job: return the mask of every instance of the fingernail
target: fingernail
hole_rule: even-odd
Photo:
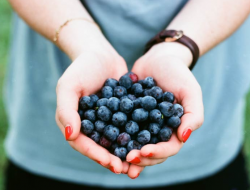
[[[105,165],[101,162],[100,161],[96,161],[97,163],[103,166]]]
[[[67,141],[71,135],[73,131],[72,127],[68,125],[65,127],[65,137]]]
[[[150,153],[145,156],[146,157],[152,157],[153,155],[154,154]]]
[[[133,164],[137,164],[141,162],[140,158],[136,157],[130,161],[127,161]]]
[[[112,166],[108,169],[111,171],[116,174],[121,174],[117,172],[116,172],[113,166]]]
[[[182,135],[183,140],[184,144],[188,139],[192,132],[191,129],[188,129],[184,131]]]
[[[130,179],[135,179],[141,174],[139,173],[138,172],[137,176],[136,176]]]

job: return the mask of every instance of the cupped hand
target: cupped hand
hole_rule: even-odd
[[[174,132],[169,142],[162,142],[155,144],[149,144],[145,146],[140,150],[132,150],[127,156],[126,160],[131,163],[135,164],[138,166],[149,166],[161,163],[165,161],[169,157],[177,154],[182,147],[184,142],[186,142],[191,133],[202,125],[204,119],[203,112],[202,92],[200,87],[194,76],[188,67],[191,61],[190,58],[191,54],[187,48],[180,44],[176,43],[163,43],[156,45],[152,48],[143,56],[138,60],[136,62],[132,70],[132,71],[138,75],[139,79],[143,79],[149,76],[153,77],[156,81],[158,86],[162,88],[164,92],[167,91],[172,92],[175,96],[176,102],[182,105],[184,109],[184,114],[181,118],[181,124],[175,134]]]

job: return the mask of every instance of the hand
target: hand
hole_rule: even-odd
[[[141,166],[148,166],[158,164],[164,162],[169,157],[177,154],[191,133],[193,131],[199,128],[203,122],[203,108],[201,88],[187,65],[191,63],[192,56],[188,49],[183,45],[176,43],[161,43],[151,48],[146,54],[136,61],[132,71],[138,75],[139,79],[143,79],[148,76],[152,77],[157,81],[157,85],[161,87],[165,91],[171,91],[175,96],[176,102],[180,104],[184,107],[184,114],[181,119],[181,124],[178,129],[176,134],[174,132],[171,138],[168,142],[161,142],[154,145],[150,144],[145,146],[140,150],[132,150],[127,156],[126,160],[131,163]]]

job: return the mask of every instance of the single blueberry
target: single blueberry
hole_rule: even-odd
[[[139,130],[139,125],[135,122],[131,120],[130,121],[129,120],[125,126],[125,130],[128,134],[132,135],[136,134]]]
[[[174,113],[174,111],[173,104],[169,102],[163,101],[165,102],[163,102],[159,104],[159,108],[162,114],[166,117],[171,117]]]
[[[103,135],[100,139],[99,143],[102,147],[109,148],[111,145],[113,143],[104,136]]]
[[[118,86],[114,88],[114,96],[120,98],[125,95],[127,95],[127,91],[125,87],[121,86]]]
[[[135,73],[131,72],[129,72],[125,75],[128,75],[131,79],[133,82],[133,83],[137,83],[138,81],[138,77]]]
[[[117,85],[118,87],[118,81],[117,80],[112,78],[108,78],[105,82],[104,86],[109,86],[114,89]]]
[[[142,108],[137,108],[139,109],[135,109],[132,114],[132,117],[133,121],[138,122],[142,122],[147,120],[148,119],[148,115],[149,115],[148,111],[146,111],[146,110]]]
[[[127,149],[123,147],[117,147],[114,151],[114,155],[118,157],[122,160],[125,160],[126,158],[127,153]]]
[[[151,96],[146,96],[142,98],[141,97],[141,101],[140,103],[141,107],[148,111],[152,110],[156,107],[157,103],[156,99]]]
[[[143,89],[142,85],[138,83],[136,83],[132,85],[131,89],[131,93],[135,95],[137,97],[141,96],[142,95],[144,90]]]
[[[104,129],[103,134],[105,137],[111,141],[115,141],[119,134],[119,129],[116,127],[112,125],[107,125]]]
[[[163,91],[160,87],[156,86],[155,86],[151,88],[150,91],[150,95],[156,99],[157,100],[161,100],[163,95]]]
[[[142,145],[138,142],[136,140],[132,140],[128,142],[130,143],[127,144],[127,148],[128,152],[129,152],[134,149],[139,150],[142,148]]]
[[[98,108],[97,112],[97,116],[100,120],[104,121],[108,121],[110,120],[112,116],[112,112],[105,106],[102,106]]]
[[[99,135],[101,134],[96,131],[93,131],[89,136],[91,139],[97,143],[100,141],[100,137],[102,137]]]
[[[145,80],[138,80],[138,83],[142,85],[143,87],[143,81]]]
[[[151,139],[151,135],[149,131],[147,130],[143,130],[139,132],[137,137],[137,141],[141,144],[143,145],[147,144],[150,140]]]
[[[110,147],[110,151],[113,155],[114,154],[114,150],[118,147],[120,146],[115,142],[114,141]]]
[[[172,133],[172,129],[168,127],[164,127],[159,131],[158,136],[158,137],[161,142],[165,142],[169,141],[170,137],[171,139]]]
[[[157,144],[159,141],[160,140],[156,137],[158,136],[151,136],[151,138],[149,144]]]
[[[115,112],[117,113],[113,114],[112,119],[113,126],[114,125],[118,127],[120,127],[125,126],[125,125],[127,121],[127,115],[125,113],[121,112]]]
[[[137,99],[135,95],[131,94],[128,94],[127,96],[131,101],[132,99],[132,101]]]
[[[102,98],[98,100],[96,104],[97,107],[106,106],[107,106],[108,99],[106,98]]]
[[[148,129],[149,132],[153,135],[157,135],[161,128],[159,124],[155,123],[150,123]]]
[[[119,80],[119,85],[125,87],[126,89],[130,89],[133,84],[133,82],[131,78],[127,75],[123,75]]]
[[[175,104],[173,105],[174,109],[174,115],[180,117],[178,118],[182,117],[183,113],[184,115],[184,110],[182,106],[179,104]]]
[[[150,120],[153,122],[157,123],[162,124],[164,120],[164,116],[163,115],[160,111],[161,110],[156,109],[154,109],[150,111],[149,116]]]
[[[84,112],[84,119],[90,120],[93,124],[95,122],[96,118],[95,110],[91,109],[90,109]]]
[[[131,139],[130,135],[128,133],[124,132],[120,134],[119,134],[117,138],[117,141],[118,145],[123,146],[127,145],[128,143]]]
[[[83,97],[79,100],[79,104],[82,110],[85,110],[93,107],[94,105],[94,103],[89,96],[85,96]]]
[[[94,104],[95,106],[96,104],[96,103],[99,99],[99,97],[95,94],[93,94],[89,96]]]
[[[123,99],[122,99],[120,103],[120,110],[125,113],[129,113],[133,110],[134,106],[133,101],[127,98]]]
[[[95,123],[95,130],[101,133],[102,133],[104,129],[107,125],[107,123],[103,121],[99,120],[98,119]]]
[[[120,101],[126,98],[129,98],[127,97],[129,96],[125,95],[121,97],[120,100]]]
[[[108,86],[104,86],[102,89],[102,98],[111,98],[113,95],[113,91],[112,87]]]
[[[181,121],[179,117],[177,116],[172,116],[169,118],[168,119],[166,124],[170,127],[174,128],[178,128],[181,123]]]
[[[141,97],[140,97],[135,100],[133,100],[134,108],[139,108],[140,107]]]
[[[143,92],[143,96],[150,96],[150,89],[144,89]]]
[[[155,80],[151,77],[146,77],[143,82],[143,86],[146,88],[153,88],[151,87],[156,86],[156,84]]]
[[[120,100],[116,97],[113,97],[109,98],[107,105],[108,108],[113,112],[115,112],[119,110],[120,106]]]
[[[172,103],[173,103],[175,98],[173,93],[169,92],[165,92],[162,97],[162,100],[165,101]]]
[[[85,134],[86,135],[87,135],[91,134],[94,129],[94,126],[92,122],[88,120],[83,120],[81,123],[81,132]]]

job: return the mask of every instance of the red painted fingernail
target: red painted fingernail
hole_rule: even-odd
[[[116,172],[113,166],[110,166],[109,170],[116,174],[120,174],[121,173]]]
[[[65,128],[65,137],[67,141],[73,132],[73,130],[71,126],[67,125]]]
[[[183,140],[184,144],[188,139],[192,132],[191,129],[186,129],[188,130],[184,131],[182,135]]]
[[[140,174],[139,172],[137,175],[138,176],[136,176],[131,179],[136,179]]]
[[[145,156],[146,157],[152,157],[153,155],[154,154],[150,153]]]
[[[132,160],[130,161],[129,162],[133,164],[137,164],[141,162],[140,158],[136,157]]]

